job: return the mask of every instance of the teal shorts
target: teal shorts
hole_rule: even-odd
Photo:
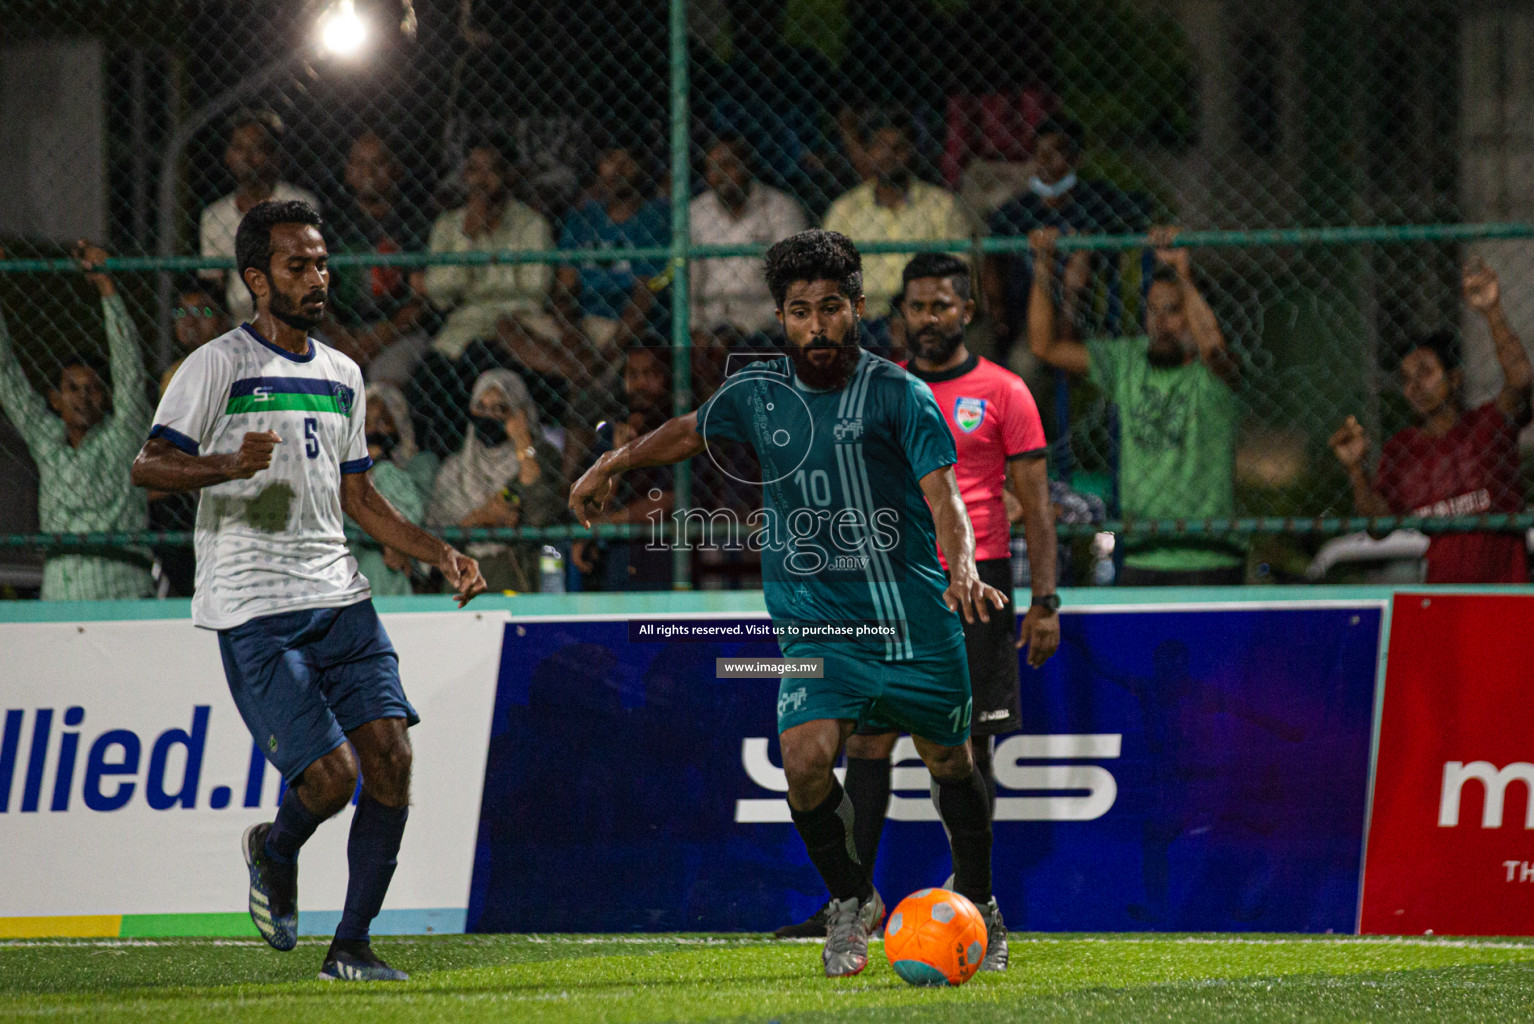
[[[822,650],[797,651],[787,656],[823,658],[823,678],[782,677],[777,712],[779,733],[809,721],[826,719],[853,720],[882,732],[903,731],[943,746],[958,746],[969,739],[972,710],[972,695],[965,647],[961,644],[946,653],[910,661],[888,662]]]

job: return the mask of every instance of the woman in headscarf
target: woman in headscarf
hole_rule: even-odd
[[[505,369],[492,369],[478,376],[470,395],[470,426],[461,449],[447,459],[438,475],[427,514],[427,522],[438,527],[504,527],[552,525],[563,520],[566,510],[560,452],[543,437],[538,409],[520,375]],[[474,543],[465,549],[478,560],[490,590],[538,591],[540,542]]]
[[[378,382],[366,386],[366,438],[373,467],[369,470],[375,487],[407,519],[419,525],[424,518],[439,463],[436,455],[418,450],[409,408],[401,391],[393,384]],[[398,596],[412,594],[410,559],[401,552],[363,541],[353,543],[353,553],[375,596]]]

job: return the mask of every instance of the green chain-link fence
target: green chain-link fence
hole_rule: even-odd
[[[844,230],[865,251],[869,348],[901,356],[900,267],[914,251],[947,250],[970,259],[979,313],[967,343],[1028,380],[1046,423],[1073,583],[1111,579],[1108,539],[1226,551],[1248,580],[1412,576],[1430,534],[1534,527],[1512,433],[1490,417],[1442,464],[1464,472],[1425,484],[1397,463],[1388,508],[1362,505],[1328,439],[1352,415],[1370,437],[1369,477],[1386,439],[1421,417],[1402,390],[1401,358],[1424,336],[1450,332],[1469,413],[1503,393],[1505,372],[1486,317],[1462,293],[1463,267],[1481,259],[1500,277],[1501,304],[1514,331],[1534,319],[1534,176],[1519,116],[1534,89],[1515,73],[1534,16],[1514,6],[1447,2],[1154,0],[713,0],[507,4],[470,0],[207,2],[16,0],[0,19],[1,306],[12,338],[0,471],[0,577],[20,593],[37,585],[40,558],[73,559],[76,593],[107,596],[84,570],[101,561],[158,568],[159,592],[188,592],[192,501],[129,495],[125,475],[162,378],[189,349],[241,321],[250,300],[231,273],[233,227],[249,202],[271,195],[311,198],[325,215],[336,280],[324,338],[358,360],[400,436],[378,480],[399,506],[495,562],[501,586],[533,588],[544,541],[581,566],[590,588],[751,585],[757,571],[748,551],[652,551],[622,541],[671,508],[755,507],[745,468],[702,464],[633,481],[597,545],[563,513],[563,491],[599,451],[710,395],[742,357],[780,344],[758,260],[767,244],[806,225]],[[1192,287],[1209,304],[1236,371],[1223,387],[1229,438],[1189,439],[1215,416],[1185,393],[1146,382],[1144,341],[1159,263],[1146,232],[1177,224]],[[476,381],[507,369],[528,387],[540,472],[529,486],[492,425],[471,426]],[[143,381],[106,369],[113,314],[68,256],[80,237],[101,244],[131,324]],[[1051,337],[1029,337],[1036,267],[1030,232],[1061,228],[1050,264]],[[61,449],[89,418],[110,403],[120,446],[90,461]],[[381,593],[431,587],[430,579],[373,551],[368,573]],[[110,398],[69,397],[77,358],[101,361]],[[1354,536],[1365,528],[1409,527],[1381,547]],[[1059,348],[1091,342],[1088,372]],[[344,52],[352,13],[366,29],[354,53]]]

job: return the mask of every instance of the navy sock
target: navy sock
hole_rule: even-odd
[[[397,856],[408,815],[408,807],[387,807],[364,793],[359,799],[351,827],[348,843],[349,880],[342,918],[335,934],[337,941],[367,942],[371,922],[379,912],[397,864]]]
[[[979,906],[988,903],[992,896],[991,854],[993,837],[989,802],[984,782],[978,771],[972,771],[965,780],[954,782],[933,781],[932,796],[949,838],[954,869],[954,890]]]
[[[276,863],[290,865],[295,863],[300,849],[325,819],[311,811],[302,803],[295,788],[290,787],[286,792],[265,842],[265,850],[268,857]]]
[[[871,875],[889,806],[891,793],[891,762],[889,758],[876,759],[852,757],[848,755],[844,787],[854,809],[853,839],[858,858]]]
[[[866,899],[872,894],[872,886],[867,872],[857,859],[852,840],[853,807],[843,788],[833,777],[831,791],[820,805],[808,811],[791,810],[792,819],[804,842],[812,862],[819,872],[833,899],[840,900],[851,898]]]

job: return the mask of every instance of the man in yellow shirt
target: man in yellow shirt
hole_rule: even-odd
[[[869,318],[887,317],[892,300],[901,290],[903,268],[913,254],[932,241],[970,237],[974,224],[957,197],[947,190],[916,178],[912,169],[912,148],[907,129],[893,120],[881,118],[864,126],[861,141],[874,177],[838,198],[830,207],[824,219],[825,229],[846,235],[858,243],[874,241],[912,241],[911,252],[865,255],[863,259],[864,291]]]

